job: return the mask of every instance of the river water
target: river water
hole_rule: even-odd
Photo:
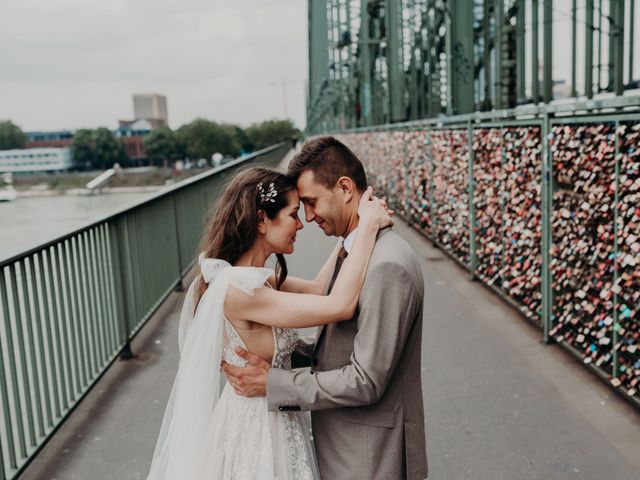
[[[87,196],[65,195],[46,197],[35,197],[19,198],[11,202],[0,202],[0,261],[20,253],[101,218],[122,208],[147,198],[154,193],[126,193],[106,194]]]

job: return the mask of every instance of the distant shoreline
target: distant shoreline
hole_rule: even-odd
[[[120,187],[107,187],[100,189],[92,190],[81,188],[72,188],[65,190],[48,189],[44,190],[16,190],[17,195],[17,199],[22,198],[40,197],[61,196],[67,195],[78,196],[92,196],[104,194],[137,193],[152,193],[160,190],[166,186],[163,185],[156,186],[142,186]]]
[[[13,186],[17,195],[16,199],[23,198],[59,196],[63,195],[80,196],[87,196],[103,194],[142,193],[149,193],[156,192],[169,185],[173,185],[192,176],[207,170],[200,168],[178,171],[169,168],[157,167],[144,167],[140,168],[122,169],[118,174],[111,178],[105,186],[94,190],[86,188],[87,182],[103,173],[99,171],[87,172],[74,172],[53,174],[21,175],[13,177]]]

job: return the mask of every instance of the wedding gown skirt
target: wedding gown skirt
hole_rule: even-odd
[[[185,298],[180,321],[179,336],[180,359],[174,384],[168,401],[147,480],[315,480],[319,478],[311,434],[309,412],[268,412],[266,397],[246,398],[237,396],[229,384],[220,392],[222,378],[219,366],[222,359],[235,366],[244,366],[245,362],[235,354],[235,347],[246,347],[234,327],[224,316],[224,299],[230,285],[252,296],[254,289],[263,287],[274,270],[254,267],[234,267],[222,260],[205,258],[201,255],[199,260],[203,278],[208,287],[196,307],[196,281],[192,282]],[[291,354],[297,341],[297,332],[291,329],[273,328],[274,348],[272,367],[291,369]]]
[[[311,435],[311,426],[308,412],[268,412],[266,397],[247,398],[237,395],[230,384],[226,384],[215,408],[214,419],[216,427],[207,468],[208,478],[215,479],[262,480],[310,480],[319,479]],[[273,328],[275,351],[271,367],[282,368],[290,368],[290,356],[297,338],[296,330]],[[222,357],[230,364],[244,366],[244,360],[238,357],[234,350],[237,345],[246,348],[232,325],[225,318],[225,345]]]

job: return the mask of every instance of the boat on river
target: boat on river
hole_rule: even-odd
[[[17,197],[17,193],[13,186],[9,186],[3,189],[0,189],[0,202],[8,201],[12,201],[16,199]]]

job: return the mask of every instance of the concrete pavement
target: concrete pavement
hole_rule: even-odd
[[[631,480],[640,478],[640,415],[558,347],[541,344],[540,333],[485,287],[468,279],[468,274],[413,230],[398,220],[395,229],[411,243],[421,257],[425,280],[425,304],[423,354],[423,386],[425,394],[430,480],[532,480],[536,479]],[[137,359],[116,362],[23,475],[23,479],[145,479],[177,364],[177,325],[182,296],[175,292],[144,328],[132,345]],[[291,275],[314,276],[336,241],[325,237],[315,225],[308,225],[299,235],[295,253],[289,260]]]

